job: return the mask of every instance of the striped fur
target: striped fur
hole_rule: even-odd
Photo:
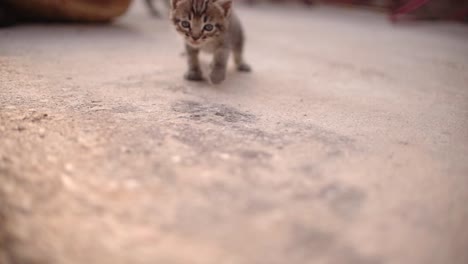
[[[192,13],[196,16],[200,16],[204,13],[206,12],[208,4],[208,0],[192,0]]]

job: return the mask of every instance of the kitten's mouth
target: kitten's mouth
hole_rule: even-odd
[[[189,41],[189,45],[190,44],[194,46],[198,46],[201,45],[201,41],[199,40],[194,40],[190,39]]]

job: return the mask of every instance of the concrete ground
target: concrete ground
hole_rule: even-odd
[[[186,82],[181,77],[186,68],[180,40],[166,20],[150,19],[142,6],[135,6],[127,16],[108,26],[74,25],[30,25],[0,30],[0,264],[121,264],[309,264],[467,264],[468,258],[468,26],[459,24],[419,22],[390,25],[382,14],[320,6],[309,10],[296,7],[238,7],[248,33],[247,58],[255,70],[251,75],[229,71],[228,80],[220,87]]]

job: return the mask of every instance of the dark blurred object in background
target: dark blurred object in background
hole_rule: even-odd
[[[404,0],[400,0],[396,2],[392,11],[392,20],[396,20],[399,16],[404,15],[410,15],[411,18],[424,19],[439,19],[462,20],[466,20],[468,17],[468,0]]]
[[[275,3],[288,2],[287,0],[245,0],[246,2],[250,4],[254,4],[260,2],[271,2]],[[319,1],[315,0],[294,0],[297,2],[301,2],[305,4],[310,5],[314,4]]]
[[[110,21],[126,12],[132,0],[0,0],[0,26],[6,26],[11,25],[19,21],[55,21],[86,22],[105,22]],[[418,19],[444,19],[468,21],[468,0],[233,0],[236,1],[242,1],[251,4],[267,2],[280,4],[281,3],[302,3],[307,5],[322,4],[328,4],[361,7],[369,8],[390,13],[390,17],[393,22],[403,18]],[[158,16],[159,12],[156,7],[158,4],[168,4],[168,0],[146,0],[147,6],[153,15]]]
[[[0,24],[4,26],[12,24],[18,21],[54,21],[77,22],[107,22],[123,14],[128,8],[131,0],[47,0],[0,0]]]
[[[285,3],[288,2],[302,2],[308,5],[316,4],[320,3],[350,6],[363,7],[390,12],[391,13],[391,17],[394,21],[403,16],[419,19],[445,19],[466,20],[468,17],[468,0],[244,0],[248,3],[252,4],[260,2]]]

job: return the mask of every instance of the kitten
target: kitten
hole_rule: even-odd
[[[252,70],[249,65],[244,62],[243,58],[244,36],[240,21],[232,11],[232,0],[171,0],[171,19],[175,26],[177,31],[184,37],[188,61],[188,72],[184,75],[185,79],[192,81],[200,81],[204,80],[200,66],[198,56],[200,51],[205,51],[213,54],[213,58],[209,80],[212,84],[218,84],[225,80],[226,70],[228,60],[231,50],[238,71],[248,72]]]

